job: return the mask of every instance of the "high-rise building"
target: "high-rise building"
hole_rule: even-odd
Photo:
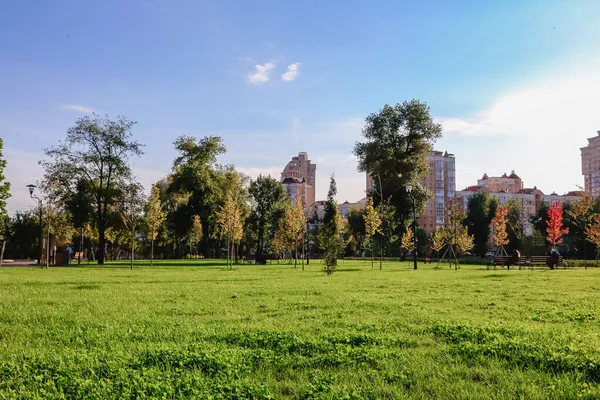
[[[281,182],[293,202],[295,202],[297,198],[301,198],[302,202],[305,206],[312,205],[315,201],[315,192],[316,164],[311,163],[306,152],[300,152],[298,156],[294,156],[288,163],[281,174]]]
[[[422,183],[434,196],[427,202],[425,211],[418,219],[419,225],[429,234],[435,230],[437,226],[445,225],[445,211],[449,204],[451,199],[455,197],[455,190],[456,186],[455,175],[455,159],[454,155],[447,152],[433,151],[428,154],[427,158],[429,165],[429,171]]]
[[[596,137],[588,138],[588,146],[580,148],[581,152],[582,168],[582,173],[584,177],[584,190],[594,198],[600,198],[600,129]]]

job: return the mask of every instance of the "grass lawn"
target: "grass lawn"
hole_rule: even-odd
[[[140,263],[131,271],[125,263],[102,267],[38,268],[0,268],[0,398],[287,398],[308,399],[495,398],[600,398],[600,269],[518,271],[488,270],[481,266],[466,266],[458,271],[427,265],[414,272],[410,263],[384,262],[383,271],[359,261],[343,261],[335,275],[326,276],[315,261],[303,272],[288,265],[237,266],[230,272],[221,261],[201,261]]]

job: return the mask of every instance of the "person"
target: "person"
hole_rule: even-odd
[[[70,246],[67,246],[66,250],[68,253],[68,261],[69,265],[71,263],[73,250]]]
[[[516,265],[518,265],[520,260],[521,255],[520,254],[519,250],[515,249],[513,252],[511,259],[511,264]]]
[[[560,254],[556,248],[552,248],[550,255],[550,256],[547,261],[547,265],[548,265],[550,269],[554,269],[554,268],[559,262],[559,260]]]

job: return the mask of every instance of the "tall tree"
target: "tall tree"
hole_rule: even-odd
[[[221,207],[217,213],[217,220],[222,234],[226,239],[228,251],[227,254],[227,262],[231,271],[233,262],[232,252],[235,242],[240,240],[243,235],[243,225],[241,216],[241,212],[237,200],[234,196],[231,191],[228,191],[225,202]]]
[[[554,247],[562,242],[562,236],[569,233],[569,228],[563,228],[563,220],[562,216],[563,212],[562,208],[560,206],[560,202],[553,202],[552,207],[548,211],[548,224],[546,232],[547,234],[546,239],[550,245]]]
[[[80,235],[78,257],[77,261],[80,265],[83,252],[84,232],[86,227],[92,219],[94,214],[93,200],[91,188],[86,180],[78,180],[73,193],[66,193],[65,206],[66,210],[71,214],[71,219],[75,228],[79,231]]]
[[[329,275],[333,273],[337,267],[337,260],[342,248],[342,240],[340,236],[340,232],[342,228],[342,223],[335,197],[337,193],[336,181],[333,176],[330,179],[330,185],[324,211],[324,216],[320,234],[320,243],[324,253],[323,261],[324,265],[324,271]]]
[[[5,181],[4,169],[5,169],[7,163],[3,156],[3,141],[0,137],[0,233],[2,241],[2,247],[0,255],[0,266],[1,266],[4,254],[5,244],[6,244],[7,226],[6,222],[7,218],[6,202],[10,195],[10,183]]]
[[[284,188],[278,181],[268,176],[259,175],[256,180],[252,181],[249,188],[251,199],[250,224],[257,235],[256,259],[257,263],[264,263],[263,256],[264,250],[267,244],[271,242],[285,212],[288,202],[287,196]]]
[[[507,208],[507,214],[506,218],[508,239],[510,243],[509,250],[516,249],[521,250],[521,244],[524,237],[524,222],[527,218],[523,205],[524,204],[517,199],[514,198],[510,199],[504,204]]]
[[[379,213],[377,209],[373,206],[373,201],[370,196],[365,207],[364,217],[365,223],[365,232],[368,239],[371,245],[371,253],[372,269],[374,266],[374,236],[380,232],[381,218]]]
[[[292,242],[295,250],[295,262],[294,266],[297,267],[298,252],[299,242],[302,237],[302,234],[304,230],[305,220],[304,210],[301,199],[300,197],[297,197],[296,202],[290,209],[287,215],[285,223],[286,228],[292,238]]]
[[[389,199],[394,208],[397,221],[404,221],[409,219],[412,211],[412,195],[416,203],[417,213],[421,213],[431,195],[425,187],[420,184],[422,180],[428,172],[427,155],[435,142],[442,134],[442,126],[434,122],[430,115],[428,105],[417,100],[412,100],[391,106],[386,104],[381,110],[368,116],[363,131],[365,142],[356,142],[354,152],[358,159],[358,170],[369,174],[373,179],[375,186],[374,195],[376,204],[385,199]],[[411,184],[413,188],[410,197],[406,190],[407,184]]]
[[[143,192],[143,187],[137,182],[131,179],[126,188],[122,191],[122,195],[117,206],[119,214],[125,228],[128,232],[130,236],[131,252],[130,265],[130,269],[133,269],[134,258],[135,254],[135,244],[136,232],[141,222],[145,204],[145,200]]]
[[[153,266],[154,248],[154,242],[156,239],[159,230],[166,218],[162,205],[160,188],[155,184],[153,184],[145,212],[145,221],[147,228],[147,237],[151,242],[151,250],[150,265]]]
[[[214,238],[217,225],[213,218],[216,212],[223,203],[224,196],[220,188],[220,167],[217,163],[217,157],[227,151],[223,143],[222,138],[217,136],[209,136],[199,139],[188,136],[180,136],[174,142],[175,148],[179,153],[173,164],[173,171],[168,191],[176,200],[176,204],[169,216],[173,232],[181,242],[185,239],[190,231],[194,215],[199,215],[203,226],[206,252],[209,253],[210,246],[209,239]]]
[[[474,245],[476,253],[483,256],[487,250],[487,246],[490,235],[490,226],[491,222],[494,217],[497,206],[497,200],[483,192],[478,192],[469,198],[467,205],[467,213],[465,221],[468,227],[468,231],[474,238]]]
[[[45,150],[45,154],[50,159],[40,162],[45,170],[45,180],[51,183],[56,195],[64,199],[71,193],[75,192],[74,186],[83,180],[89,189],[94,202],[94,209],[93,222],[98,227],[100,251],[98,255],[98,264],[104,264],[105,231],[108,226],[111,207],[119,197],[119,189],[129,176],[131,172],[128,161],[131,156],[138,156],[142,154],[142,145],[134,140],[131,131],[135,122],[119,116],[115,121],[95,114],[78,119],[73,127],[69,128],[65,141]]]

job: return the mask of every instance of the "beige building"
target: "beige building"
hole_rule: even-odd
[[[292,201],[295,202],[297,198],[301,198],[303,205],[312,205],[315,201],[315,191],[316,165],[311,163],[306,152],[301,152],[296,156],[292,157],[282,172],[280,181],[286,190]]]
[[[588,146],[580,148],[581,152],[582,169],[582,173],[584,177],[584,190],[594,198],[600,198],[600,131],[597,131],[598,135],[596,137],[588,138]]]
[[[483,177],[477,181],[477,186],[485,187],[491,192],[499,192],[504,191],[510,193],[516,193],[523,188],[523,182],[519,176],[512,169],[510,176],[505,173],[499,177],[490,177],[484,173]]]
[[[444,224],[445,220],[445,211],[448,206],[451,199],[455,197],[456,182],[455,181],[455,159],[454,155],[447,152],[433,151],[428,154],[429,172],[422,183],[434,195],[426,204],[425,212],[418,218],[419,226],[423,228],[428,234],[434,231],[436,227]]]

